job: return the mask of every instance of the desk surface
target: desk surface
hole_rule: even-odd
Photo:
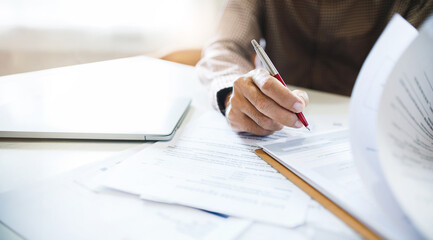
[[[38,181],[42,180],[87,164],[101,160],[121,151],[144,144],[149,145],[152,143],[134,142],[108,141],[68,141],[16,139],[0,139],[0,193]],[[349,98],[342,96],[320,92],[312,90],[307,90],[310,98],[310,104],[304,112],[308,120],[309,114],[322,115],[333,114],[344,115],[348,116],[349,106]],[[196,77],[194,69],[189,66],[190,77],[183,79],[182,86],[182,91],[193,98],[191,109],[185,121],[187,122],[194,118],[211,109],[207,92]],[[9,230],[0,224],[0,235],[18,239],[18,237]],[[3,81],[0,77],[0,89],[4,89],[13,84],[9,81]],[[63,68],[51,70],[55,74],[61,74]],[[153,63],[154,59],[149,59],[148,65]],[[291,90],[296,88],[288,86]],[[40,74],[37,72],[28,74]],[[13,93],[8,96],[14,97]]]

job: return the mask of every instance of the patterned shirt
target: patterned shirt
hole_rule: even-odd
[[[208,87],[214,107],[218,108],[224,114],[224,101],[227,94],[231,92],[234,81],[240,76],[255,68],[254,59],[255,53],[250,43],[252,39],[260,40],[269,56],[287,84],[330,92],[339,94],[350,95],[358,73],[368,53],[392,16],[397,12],[417,28],[424,21],[433,10],[433,0],[426,1],[356,0],[331,0],[327,1],[313,0],[229,0],[222,14],[215,36],[203,50],[202,58],[196,67],[200,80]]]

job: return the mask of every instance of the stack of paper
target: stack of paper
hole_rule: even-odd
[[[433,110],[432,106],[433,96],[433,40],[423,32],[419,33],[407,22],[397,14],[389,24],[369,55],[358,77],[351,102],[350,123],[350,142],[349,131],[337,131],[261,144],[264,150],[358,220],[382,237],[392,239],[433,239],[433,207],[432,203],[433,195]]]
[[[398,227],[412,233],[414,237],[433,238],[433,229],[430,224],[433,220],[433,207],[432,203],[433,195],[433,112],[432,108],[433,94],[433,39],[427,34],[433,32],[432,17],[424,28],[418,33],[412,26],[399,16],[395,16],[381,38],[386,34],[388,39],[376,44],[366,61],[357,80],[351,104],[351,136],[354,158],[359,168],[359,172],[381,206],[389,217],[397,221]],[[367,102],[365,96],[371,92],[366,88],[377,89],[377,95]]]
[[[82,180],[106,170],[137,152],[137,150],[129,150],[102,162],[81,168],[38,184],[0,195],[0,218],[3,223],[26,239],[156,239],[233,239],[243,232],[250,225],[250,221],[229,217],[225,217],[195,209],[138,200],[135,196],[100,188],[94,188],[90,185],[82,185]]]
[[[31,186],[6,193],[0,195],[0,218],[2,222],[25,238],[34,239],[190,239],[261,239],[271,236],[275,239],[291,237],[299,239],[326,238],[358,239],[357,235],[342,222],[310,198],[255,155],[253,151],[258,141],[265,142],[281,138],[290,138],[305,134],[304,130],[284,131],[266,138],[261,138],[246,134],[240,135],[233,132],[219,113],[211,112],[199,119],[187,125],[192,126],[189,130],[181,130],[172,142],[158,143],[142,150],[131,150],[100,163],[78,169],[64,175]],[[311,116],[312,125],[317,130],[332,128],[341,128],[346,123],[332,121],[333,117],[319,116],[323,120],[321,126],[314,125],[315,117]],[[119,188],[120,192],[106,186]],[[251,225],[251,219],[256,220]]]
[[[234,216],[291,227],[302,224],[305,218],[309,197],[286,179],[265,162],[255,155],[253,151],[258,141],[265,141],[282,137],[289,137],[286,132],[281,132],[267,138],[260,138],[250,135],[239,135],[230,129],[222,116],[216,112],[211,112],[203,117],[189,128],[182,132],[175,141],[164,143],[160,142],[130,158],[120,165],[107,172],[103,185],[115,189],[139,195],[144,199],[161,202],[178,204]]]

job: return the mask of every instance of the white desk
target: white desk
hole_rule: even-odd
[[[28,184],[45,179],[78,167],[87,164],[103,159],[113,154],[141,144],[150,144],[152,143],[134,142],[104,141],[69,141],[63,140],[59,141],[51,140],[47,141],[35,140],[20,140],[0,139],[0,193]],[[336,114],[347,115],[349,108],[349,98],[341,96],[308,90],[310,98],[310,104],[304,113],[308,119],[309,114]],[[191,109],[185,121],[187,122],[203,113],[211,109],[208,97],[204,88],[199,82],[192,67],[181,66],[187,69],[189,77],[185,77],[184,82],[180,83],[179,87],[180,91],[184,91],[193,98]],[[21,239],[7,228],[0,224],[0,236],[5,236],[5,239]],[[0,77],[0,90],[14,84],[9,81],[3,81]],[[152,65],[152,60],[148,62]]]

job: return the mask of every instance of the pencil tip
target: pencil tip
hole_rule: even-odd
[[[307,126],[304,127],[306,128],[310,131],[311,131],[309,127]]]

